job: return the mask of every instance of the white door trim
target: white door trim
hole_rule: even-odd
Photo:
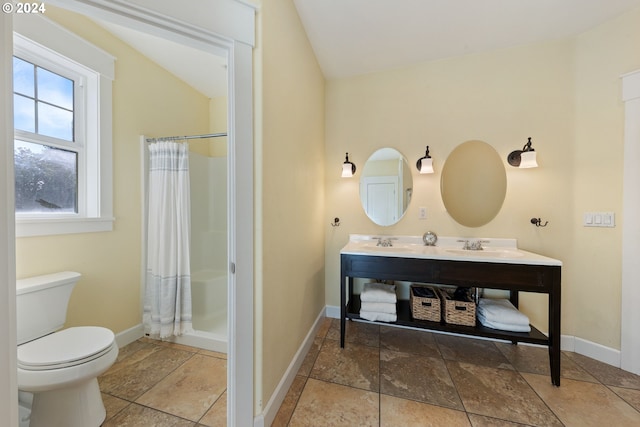
[[[637,328],[640,323],[640,312],[637,308],[637,304],[640,300],[640,265],[637,261],[640,254],[640,222],[636,219],[640,218],[640,193],[638,189],[640,182],[640,132],[640,70],[622,76],[622,98],[625,108],[624,141],[623,208],[622,270],[621,332],[621,369],[640,375],[640,335]]]
[[[12,18],[11,14],[1,13],[0,18],[0,89],[2,93],[0,104],[0,151],[0,200],[4,201],[0,205],[0,425],[18,426],[18,418],[16,342],[16,320],[15,255],[14,177],[13,166],[13,127],[12,62],[11,55],[3,52],[11,53],[13,49],[13,31]]]

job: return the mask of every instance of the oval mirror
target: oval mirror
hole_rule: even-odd
[[[498,214],[504,201],[507,183],[504,165],[499,155],[493,147],[483,141],[468,141],[456,147],[447,158],[441,173],[441,193],[443,202],[447,211],[456,222],[468,227],[477,227],[487,224]]]
[[[397,223],[404,214],[410,202],[412,194],[412,175],[407,161],[401,153],[391,148],[382,148],[373,153],[364,165],[360,179],[360,197],[363,208],[368,217],[375,223],[382,226],[388,226]]]

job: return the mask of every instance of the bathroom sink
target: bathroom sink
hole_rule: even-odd
[[[395,253],[415,253],[419,251],[423,246],[413,245],[391,246],[384,247],[384,246],[369,245],[365,245],[364,248],[365,250],[374,252]]]
[[[491,249],[475,250],[453,249],[445,249],[445,251],[451,254],[455,255],[473,257],[501,258],[515,258],[522,257],[523,253],[515,250],[505,249]]]

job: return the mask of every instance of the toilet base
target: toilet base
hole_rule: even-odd
[[[30,419],[30,427],[99,427],[106,418],[106,411],[102,399],[97,379],[95,378],[70,387],[42,392],[34,393]]]

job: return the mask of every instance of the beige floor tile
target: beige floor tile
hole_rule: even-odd
[[[135,404],[132,404],[119,413],[113,418],[103,423],[102,427],[191,427],[196,426],[194,422],[183,419],[149,408]]]
[[[309,376],[312,370],[317,357],[323,344],[324,338],[319,336],[316,336],[301,365],[298,371],[297,375],[305,376]]]
[[[577,353],[568,353],[568,356],[579,365],[586,370],[598,380],[604,384],[614,386],[625,388],[630,388],[640,390],[640,376],[631,373],[615,367],[582,355]]]
[[[198,425],[201,425],[209,427],[227,427],[227,397],[226,390],[207,412],[200,421]]]
[[[435,358],[406,353],[393,352],[382,348],[380,355],[380,387],[381,393],[397,397],[414,400],[460,410],[464,410],[464,408],[445,365],[444,361],[440,358]]]
[[[136,402],[189,420],[198,421],[211,406],[222,394],[226,388],[226,360],[196,354],[139,398]]]
[[[295,409],[301,394],[307,381],[306,377],[297,375],[294,380],[284,400],[279,409],[271,427],[286,427]]]
[[[482,340],[450,335],[436,334],[435,338],[443,358],[447,360],[452,360],[503,369],[514,369],[505,356],[499,351],[494,342],[486,340]]]
[[[471,425],[465,412],[400,398],[384,395],[380,395],[380,427],[440,427],[444,426],[451,427],[470,427]]]
[[[468,414],[469,419],[473,427],[526,427],[526,424],[517,423],[479,415],[475,414]]]
[[[225,353],[213,351],[209,350],[199,349],[198,354],[206,355],[211,357],[215,357],[221,359],[227,359],[227,354]]]
[[[611,390],[623,399],[637,410],[640,411],[640,390],[620,388],[621,387],[608,386]]]
[[[103,401],[106,411],[106,416],[105,420],[112,418],[123,409],[131,403],[127,401],[104,393],[102,393],[102,397]]]
[[[123,359],[122,365],[108,371],[99,378],[100,389],[104,392],[126,400],[133,401],[147,391],[183,363],[194,355],[194,353],[177,350],[166,347],[162,347],[157,351],[152,352],[142,359],[134,361]],[[131,357],[137,358],[137,353]]]
[[[429,332],[398,328],[394,328],[386,326],[380,326],[380,347],[393,351],[407,353],[411,353],[434,357],[441,357],[440,353],[433,334]]]
[[[340,348],[338,341],[330,340],[325,340],[309,377],[321,380],[377,392],[379,388],[379,348],[349,342],[344,348]]]
[[[379,394],[368,391],[317,380],[309,378],[305,386],[294,413],[288,427],[310,426],[308,427],[342,426],[375,427],[379,426]]]
[[[455,384],[467,412],[519,423],[537,426],[562,426],[560,422],[533,390],[520,374],[514,371],[489,367],[454,361],[447,361],[447,367]],[[550,384],[549,377],[538,376],[543,379]]]
[[[321,322],[320,326],[316,335],[318,337],[325,338],[332,324],[332,319],[330,318],[324,318]]]
[[[506,343],[496,343],[497,348],[503,353],[516,370],[523,372],[550,376],[549,353],[547,348],[522,345],[514,345]],[[578,365],[569,357],[563,352],[561,355],[561,377],[592,382],[597,382],[597,380]]]
[[[604,385],[566,379],[562,383],[560,387],[553,386],[545,376],[530,374],[522,374],[526,380],[567,427],[576,426],[582,427],[589,426],[614,426],[619,427],[640,425],[640,413]]]
[[[379,337],[380,325],[377,324],[346,320],[346,328],[345,343],[355,343],[375,347],[379,347]],[[340,340],[340,319],[333,319],[330,328],[327,333],[326,338],[332,340]]]

